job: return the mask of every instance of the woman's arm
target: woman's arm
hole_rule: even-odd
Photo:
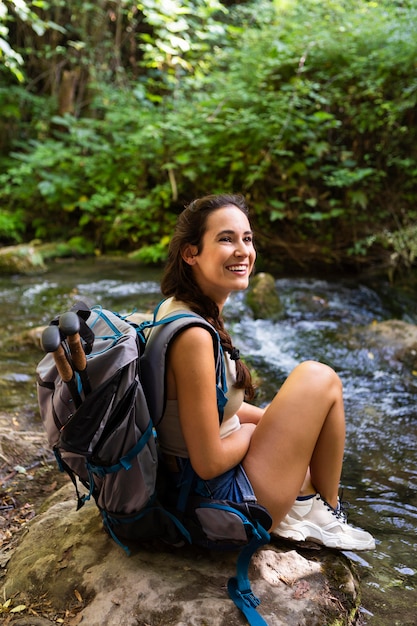
[[[174,341],[168,356],[168,396],[177,398],[180,421],[185,441],[193,468],[200,477],[206,480],[216,477],[241,462],[248,450],[252,434],[255,428],[254,424],[242,424],[242,428],[221,440],[216,395],[216,378],[213,343],[211,333],[200,327],[192,327],[182,332]]]
[[[264,414],[265,408],[260,408],[245,402],[243,402],[237,413],[240,420],[242,424],[245,423],[249,423],[258,424]]]

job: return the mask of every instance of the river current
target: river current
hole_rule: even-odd
[[[276,285],[283,307],[283,314],[279,320],[254,320],[242,294],[234,294],[226,305],[224,313],[236,344],[261,379],[260,402],[268,402],[297,362],[307,359],[320,360],[332,366],[340,376],[344,385],[347,427],[346,451],[342,478],[343,500],[350,502],[349,521],[370,531],[376,537],[377,549],[373,552],[346,554],[356,565],[362,581],[362,623],[372,626],[407,626],[416,624],[417,551],[417,372],[412,364],[401,362],[388,348],[370,343],[367,329],[376,323],[394,319],[417,325],[416,298],[412,290],[391,287],[383,281],[333,279],[277,278]],[[35,368],[42,355],[36,348],[6,340],[31,328],[46,324],[57,314],[68,309],[75,299],[86,299],[122,313],[150,311],[160,298],[158,283],[161,272],[141,268],[121,260],[98,260],[53,263],[45,274],[34,276],[0,276],[0,311],[3,322],[0,344],[0,410],[26,422],[26,426],[33,429],[42,429],[36,402]]]

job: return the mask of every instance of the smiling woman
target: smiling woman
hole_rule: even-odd
[[[210,195],[194,201],[181,214],[170,245],[168,261],[161,285],[165,300],[158,310],[159,318],[185,308],[199,314],[215,328],[221,340],[227,385],[224,410],[219,421],[215,358],[211,334],[202,327],[188,328],[175,338],[168,352],[166,374],[167,404],[158,431],[162,452],[175,487],[181,483],[185,472],[194,471],[194,490],[202,496],[239,502],[256,502],[268,509],[273,521],[272,532],[289,539],[312,540],[333,548],[348,550],[367,550],[375,547],[374,538],[368,533],[348,525],[338,495],[345,441],[345,424],[341,382],[335,372],[326,365],[311,361],[303,362],[293,370],[269,406],[264,410],[247,402],[255,397],[250,372],[240,358],[221,317],[223,307],[231,292],[247,288],[256,257],[247,205],[240,195]]]

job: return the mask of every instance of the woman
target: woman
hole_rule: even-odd
[[[344,411],[341,382],[335,372],[326,365],[311,361],[303,362],[291,373],[267,409],[262,409],[246,402],[253,398],[253,388],[249,371],[241,360],[223,324],[222,309],[231,292],[246,289],[254,266],[256,255],[244,197],[232,195],[215,195],[195,200],[181,214],[170,245],[169,256],[161,287],[166,298],[158,312],[159,319],[179,309],[188,308],[204,317],[219,333],[225,357],[228,389],[224,418],[220,427],[216,396],[216,378],[212,337],[205,328],[190,327],[173,340],[167,359],[167,405],[158,432],[162,453],[178,482],[188,458],[198,478],[196,489],[201,495],[238,502],[256,501],[268,510],[273,520],[271,533],[293,540],[311,540],[333,548],[348,550],[366,550],[375,548],[374,538],[368,533],[348,525],[338,499],[345,438]]]

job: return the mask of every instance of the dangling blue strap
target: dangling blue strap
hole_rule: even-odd
[[[109,516],[105,510],[101,510],[103,524],[107,531],[115,542],[117,544],[124,550],[127,556],[131,556],[131,552],[128,546],[124,545],[113,531],[112,526],[109,520]]]
[[[257,611],[256,608],[260,603],[259,598],[253,594],[248,577],[248,570],[250,561],[254,553],[263,545],[269,543],[270,539],[269,533],[257,522],[254,522],[255,527],[253,536],[250,542],[240,552],[237,562],[237,576],[229,579],[228,584],[228,589],[229,595],[235,604],[245,616],[250,626],[268,626],[267,623]]]

